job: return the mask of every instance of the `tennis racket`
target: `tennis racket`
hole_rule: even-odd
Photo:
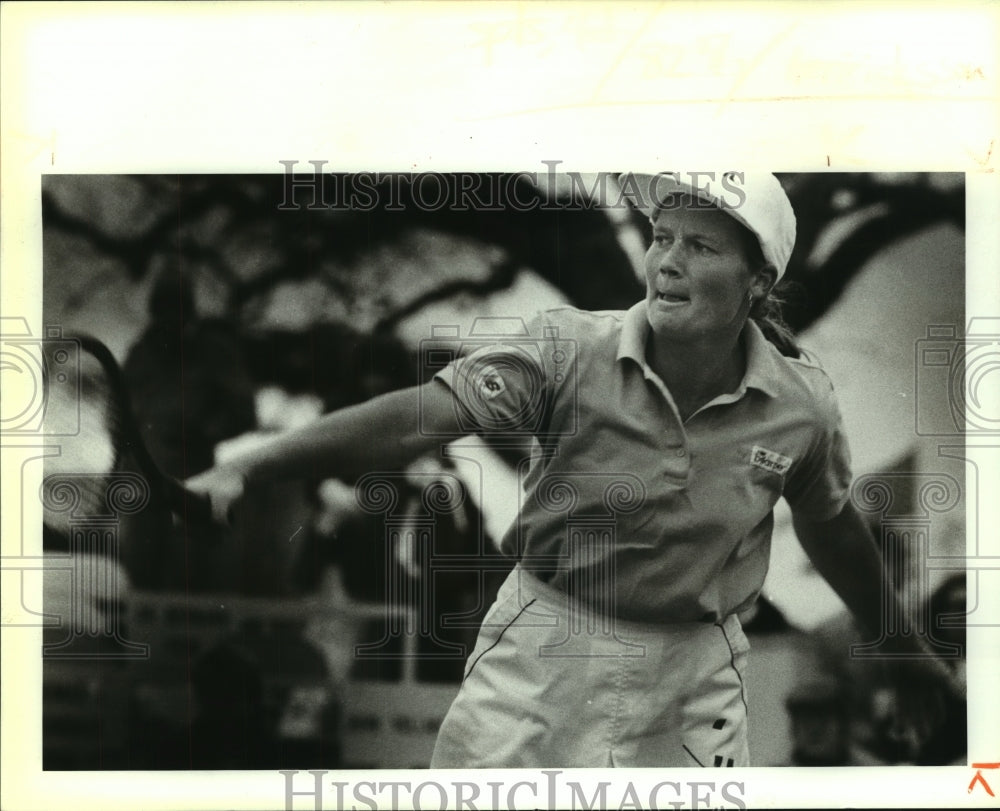
[[[46,458],[43,488],[44,523],[51,529],[66,535],[70,512],[56,509],[61,497],[51,489],[68,480],[72,481],[77,515],[99,515],[108,495],[108,489],[127,457],[144,480],[150,502],[165,504],[176,522],[205,526],[213,522],[208,498],[190,491],[175,478],[165,473],[153,459],[145,443],[133,413],[123,373],[112,353],[102,341],[92,336],[80,334],[66,337],[58,350],[43,346],[44,434],[59,437],[59,454]],[[79,349],[78,365],[68,382],[65,372],[53,373],[60,361],[51,352],[64,350],[67,340]]]

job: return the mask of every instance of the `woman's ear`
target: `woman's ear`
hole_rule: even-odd
[[[776,268],[771,264],[768,263],[760,267],[754,274],[750,289],[755,299],[763,299],[768,294],[775,284],[778,276]]]

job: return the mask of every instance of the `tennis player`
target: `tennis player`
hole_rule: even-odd
[[[403,465],[439,447],[442,436],[530,429],[540,441],[526,478],[521,510],[502,547],[518,561],[486,617],[465,669],[463,685],[440,729],[432,765],[437,768],[748,766],[746,686],[749,647],[736,615],[755,601],[767,574],[774,505],[783,496],[791,507],[797,536],[813,563],[873,637],[880,633],[885,582],[880,558],[867,527],[849,501],[850,461],[833,387],[821,367],[800,353],[776,315],[772,290],[785,271],[795,240],[795,214],[778,180],[770,174],[622,175],[622,187],[650,218],[653,238],[645,258],[646,298],[624,312],[588,312],[566,307],[539,313],[528,326],[535,343],[497,341],[453,362],[421,387],[395,392],[326,416],[303,430],[283,436],[259,453],[214,469],[188,482],[209,497],[219,520],[254,483],[321,473],[345,477]],[[948,670],[935,659],[911,661],[907,677],[941,691],[950,687]],[[890,639],[897,654],[924,654],[918,638]]]

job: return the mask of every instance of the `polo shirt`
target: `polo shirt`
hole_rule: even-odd
[[[569,307],[545,310],[528,322],[525,335],[500,338],[463,355],[434,376],[450,389],[462,425],[481,433],[529,434],[538,440],[519,472],[523,488],[516,520],[501,542],[503,551],[577,599],[628,620],[659,622],[717,621],[752,604],[762,586],[768,568],[774,504],[783,496],[795,512],[821,521],[835,516],[846,503],[851,479],[849,454],[831,381],[813,360],[784,358],[751,320],[742,331],[747,369],[737,390],[716,398],[682,421],[668,388],[646,362],[644,349],[650,332],[644,301],[625,311],[588,312]]]

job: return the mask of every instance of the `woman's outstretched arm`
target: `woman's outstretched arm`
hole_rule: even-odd
[[[188,488],[209,498],[216,521],[225,522],[233,504],[241,498],[249,485],[292,479],[333,477],[349,479],[370,471],[399,468],[467,432],[461,428],[455,412],[450,391],[439,383],[432,381],[423,385],[385,394],[365,402],[329,413],[311,424],[278,436],[268,444],[193,477],[186,482]]]

